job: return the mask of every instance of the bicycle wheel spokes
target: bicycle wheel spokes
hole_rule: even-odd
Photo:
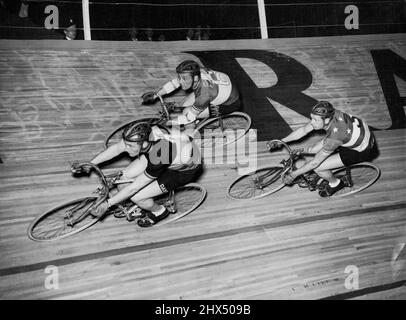
[[[88,198],[77,199],[58,206],[46,212],[34,220],[28,228],[28,235],[32,240],[39,241],[47,241],[59,239],[72,235],[81,231],[92,225],[98,221],[98,219],[89,214],[80,221],[72,225],[71,222],[74,221],[93,205],[97,201],[97,197],[86,197]]]
[[[238,200],[250,199],[254,199],[266,196],[271,194],[281,189],[284,185],[281,178],[281,174],[283,170],[283,167],[268,167],[266,168],[260,169],[250,174],[245,175],[236,179],[228,188],[227,195],[233,199]]]
[[[349,167],[352,182],[353,186],[347,186],[336,193],[332,197],[339,197],[345,196],[359,192],[365,189],[371,185],[379,178],[380,172],[379,168],[372,164],[368,163],[359,163],[361,164],[356,164]],[[345,177],[346,173],[346,168],[342,168],[334,171],[334,175],[339,178]]]
[[[204,200],[206,196],[206,190],[199,184],[192,183],[185,186],[180,187],[175,190],[174,199],[175,206],[177,210],[176,213],[171,214],[170,216],[158,225],[162,225],[179,219],[185,216],[195,210]],[[168,199],[168,194],[156,200],[157,203],[164,204]]]
[[[221,117],[221,120],[218,118],[203,121],[201,125],[197,127],[196,132],[196,138],[201,140],[200,142],[202,147],[206,148],[211,147],[215,147],[225,145],[233,142],[239,139],[246,134],[249,129],[251,125],[251,119],[246,113],[236,112],[231,114],[227,115]],[[220,121],[222,122],[222,126],[223,130],[221,128]]]

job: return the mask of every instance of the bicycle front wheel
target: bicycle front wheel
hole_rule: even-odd
[[[99,219],[89,214],[81,221],[71,226],[70,223],[86,210],[90,208],[97,200],[97,197],[87,197],[85,198],[76,199],[58,206],[52,209],[47,211],[35,219],[28,228],[28,237],[35,241],[49,241],[56,240],[68,237],[80,232],[96,223]]]
[[[147,118],[143,118],[135,120],[132,120],[120,125],[111,132],[105,140],[104,144],[105,148],[107,148],[112,145],[118,142],[119,142],[122,137],[122,133],[126,127],[140,122],[146,122],[150,124],[152,126],[157,125],[161,129],[165,131],[163,132],[169,133],[169,130],[164,126],[160,124],[161,118],[155,117],[151,117]]]
[[[227,194],[231,199],[238,200],[256,199],[261,198],[276,192],[285,186],[282,180],[282,176],[283,166],[274,166],[260,169],[248,174],[238,178],[233,182],[229,186],[227,190]]]
[[[342,197],[354,194],[359,192],[369,187],[379,178],[380,174],[380,169],[376,166],[370,163],[364,162],[366,163],[361,163],[352,165],[347,168],[345,167],[341,168],[337,170],[333,171],[334,175],[338,178],[346,179],[347,174],[346,170],[348,169],[350,173],[352,184],[352,186],[347,186],[335,193],[332,197]]]
[[[202,186],[195,183],[191,183],[184,186],[180,187],[175,190],[174,199],[175,204],[177,211],[169,216],[169,217],[157,225],[163,225],[177,220],[187,215],[192,212],[202,204],[205,199],[207,193],[206,189]],[[164,205],[168,200],[168,193],[155,199],[156,203]]]
[[[251,119],[248,114],[241,112],[235,112],[217,118],[213,118],[202,121],[197,127],[195,133],[195,140],[200,140],[201,147],[206,148],[218,147],[229,144],[236,141],[245,135],[251,126]],[[222,121],[223,130],[221,130],[220,121]]]

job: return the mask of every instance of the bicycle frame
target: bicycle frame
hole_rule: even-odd
[[[109,192],[114,186],[119,184],[130,183],[134,181],[133,179],[121,180],[116,180],[121,177],[122,173],[121,171],[109,175],[105,175],[98,166],[87,162],[83,162],[78,165],[78,167],[89,166],[95,171],[102,182],[102,188],[99,188],[95,191],[100,194],[99,198],[93,205],[88,208],[81,214],[75,219],[72,219],[72,215],[85,207],[89,204],[90,200],[84,201],[80,203],[73,208],[66,212],[66,216],[69,221],[68,225],[72,226],[80,222],[86,218],[90,214],[92,209],[96,207],[106,200],[109,194]],[[166,205],[168,209],[171,213],[175,213],[177,211],[176,207],[175,198],[175,192],[170,190]]]
[[[158,95],[158,96],[162,109],[158,114],[161,118],[162,119],[158,122],[163,125],[169,120],[170,116],[170,112],[173,111],[176,106],[176,102],[165,102],[162,97]],[[223,117],[219,116],[215,118],[218,119],[219,123],[219,128],[220,126],[221,131],[224,131]],[[209,117],[201,119],[197,119],[194,121],[198,120],[202,122],[207,120],[211,118]]]
[[[300,150],[292,150],[283,142],[279,140],[273,140],[269,143],[275,144],[276,141],[288,150],[289,157],[280,161],[282,165],[269,165],[258,168],[234,180],[227,188],[227,194],[231,199],[238,200],[258,199],[273,194],[281,189],[286,185],[285,174],[288,174],[289,170],[296,170],[297,160],[309,156],[314,156],[314,153],[305,153]],[[340,197],[351,195],[359,192],[371,186],[380,176],[380,169],[376,166],[368,162],[362,162],[332,169],[332,174],[337,178],[344,182],[344,187],[331,195],[327,186],[329,181],[325,180],[319,176],[317,171],[312,170],[296,177],[289,185],[297,184],[300,188],[306,188],[310,191],[319,190],[320,197],[325,197],[329,196]],[[270,147],[268,151],[273,151]]]
[[[76,206],[70,210],[65,213],[69,221],[68,225],[72,226],[77,223],[83,220],[90,214],[92,209],[100,204],[107,199],[109,192],[111,188],[111,181],[109,182],[106,177],[97,165],[89,162],[84,162],[79,164],[78,163],[78,167],[89,166],[95,171],[102,182],[102,189],[98,188],[95,192],[99,193],[99,198],[93,205],[88,208],[80,215],[76,219],[72,219],[71,214],[75,213],[85,207],[90,201],[80,203]],[[72,169],[73,173],[76,172]],[[118,176],[116,173],[114,176]]]
[[[294,165],[296,161],[304,156],[315,155],[308,153],[295,154],[289,146],[284,142],[280,140],[277,139],[269,141],[271,142],[275,141],[281,143],[287,150],[289,154],[289,159],[280,161],[284,168],[280,171],[280,175],[277,175],[274,179],[270,180],[267,184],[261,185],[261,181],[273,174],[276,171],[270,171],[259,177],[255,180],[256,184],[258,179],[258,187],[262,189],[277,180],[279,176],[285,174],[295,167]],[[305,188],[306,186],[312,192],[320,186],[315,187],[307,177],[304,173],[303,175],[299,176],[296,183],[301,187]],[[353,182],[350,167],[345,166],[346,173],[344,177],[344,182],[347,187],[353,187]],[[300,185],[301,182],[304,182],[304,184]]]
[[[256,178],[255,179],[254,181],[256,185],[259,189],[262,189],[268,186],[277,180],[280,176],[285,174],[293,168],[295,161],[301,157],[293,152],[291,148],[284,142],[280,140],[276,139],[274,140],[269,141],[272,142],[278,142],[282,144],[287,150],[289,154],[289,159],[283,159],[280,163],[284,166],[280,170],[276,169],[271,171],[271,170],[260,176]],[[265,183],[264,182],[265,179],[273,175],[274,174],[276,175],[270,180]]]

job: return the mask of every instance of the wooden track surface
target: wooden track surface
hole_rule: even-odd
[[[119,43],[51,41],[0,41],[0,233],[0,299],[241,299],[406,298],[406,257],[404,249],[396,261],[392,261],[393,249],[400,243],[406,242],[406,134],[405,129],[388,130],[392,121],[368,50],[389,48],[406,59],[405,35],[386,35],[292,40],[149,43]],[[102,149],[103,140],[113,127],[136,116],[154,115],[151,107],[139,106],[139,95],[157,87],[174,75],[173,69],[181,60],[192,56],[181,51],[246,49],[275,50],[298,60],[312,72],[313,83],[306,93],[317,99],[328,99],[341,109],[363,118],[374,128],[381,154],[374,162],[382,171],[380,179],[364,192],[347,198],[322,200],[317,194],[295,188],[283,188],[279,193],[255,201],[237,202],[226,198],[226,187],[239,175],[232,160],[229,164],[208,164],[199,182],[208,189],[208,198],[196,212],[172,224],[145,230],[133,224],[110,217],[73,237],[50,243],[32,242],[26,235],[28,224],[43,211],[59,203],[82,196],[94,190],[97,184],[96,177],[74,179],[68,169],[73,160],[89,160]],[[258,87],[276,81],[274,73],[262,70],[258,62],[243,58],[240,62]],[[281,154],[268,154],[264,141],[257,141],[257,165],[276,164],[281,158]],[[304,123],[306,118],[281,105],[273,104],[292,129]],[[59,269],[59,289],[45,289],[44,282],[47,276],[44,269],[52,264]],[[347,266],[357,266],[359,270],[359,289],[349,290],[345,287]],[[122,159],[106,168],[122,168],[129,160]],[[257,123],[254,129],[267,130],[271,123]],[[404,83],[400,80],[397,87],[404,98]],[[302,144],[308,144],[317,138],[313,136]]]

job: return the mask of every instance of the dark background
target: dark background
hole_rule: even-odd
[[[201,24],[203,32],[210,25],[210,39],[243,39],[260,38],[259,22],[257,0],[235,1],[213,0],[174,0],[170,1],[158,0],[144,0],[140,2],[150,5],[134,5],[135,0],[117,0],[117,2],[130,4],[116,5],[114,0],[90,0],[90,19],[93,40],[130,40],[129,29],[135,26],[139,31],[138,40],[145,40],[145,28],[154,28],[154,40],[157,40],[159,35],[163,34],[167,40],[184,40],[188,28],[195,28]],[[406,8],[405,1],[381,0],[375,1],[363,0],[351,1],[333,0],[329,1],[313,0],[265,0],[269,37],[300,37],[389,33],[406,32]],[[21,0],[3,0],[3,6],[0,18],[0,38],[44,38],[63,37],[63,29],[69,25],[70,18],[74,20],[78,28],[82,28],[82,11],[81,0],[60,3],[56,1],[41,2],[29,2],[29,18],[18,18]],[[59,20],[60,30],[40,32],[45,20],[44,8],[51,4],[58,6],[60,16]],[[346,30],[344,26],[345,15],[344,10],[348,4],[358,5],[360,30]],[[77,39],[83,39],[83,31],[79,30]],[[180,5],[185,3],[193,4],[188,6]],[[27,28],[14,28],[23,25]]]

